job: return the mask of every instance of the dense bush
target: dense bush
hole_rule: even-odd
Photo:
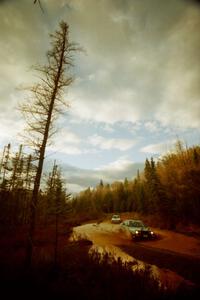
[[[124,265],[121,260],[115,260],[111,255],[107,254],[103,256],[96,252],[88,256],[88,250],[90,246],[86,242],[75,242],[66,246],[60,264],[55,267],[52,263],[41,262],[27,272],[21,267],[18,268],[13,265],[9,268],[1,263],[0,274],[0,281],[2,286],[1,291],[5,293],[7,299],[13,296],[22,299],[36,299],[40,298],[47,299],[92,299],[144,299],[179,299],[179,295],[183,300],[190,296],[192,298],[194,291],[185,289],[183,290],[180,289],[173,293],[159,288],[158,282],[151,277],[148,267],[144,270],[133,273],[131,264]]]

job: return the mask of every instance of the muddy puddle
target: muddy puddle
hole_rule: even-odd
[[[133,264],[133,271],[139,269],[144,269],[147,264],[140,260],[134,258],[126,253],[120,249],[120,245],[125,245],[130,246],[133,242],[130,237],[126,236],[120,232],[120,225],[116,225],[108,223],[102,223],[98,224],[94,223],[92,224],[87,224],[80,226],[74,228],[71,240],[76,240],[82,238],[86,238],[92,241],[93,245],[89,251],[97,251],[103,254],[106,252],[112,255],[116,259],[120,258],[124,262],[129,262]],[[158,268],[156,265],[148,265],[149,269],[150,268],[152,276],[158,280],[160,284],[166,289],[175,289],[181,284],[191,285],[192,283],[186,280],[182,277],[176,273],[167,269]]]

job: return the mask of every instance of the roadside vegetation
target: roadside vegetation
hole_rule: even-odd
[[[140,299],[195,299],[198,290],[191,287],[181,286],[176,290],[166,290],[153,278],[149,268],[147,266],[144,270],[132,271],[132,263],[128,263],[124,264],[120,259],[116,260],[112,255],[108,254],[102,255],[95,251],[89,255],[88,253],[91,246],[91,242],[86,240],[81,240],[77,242],[68,242],[64,239],[59,252],[59,258],[55,266],[51,251],[51,242],[47,240],[43,239],[43,243],[39,245],[34,249],[35,253],[34,262],[31,269],[24,268],[23,261],[23,246],[18,242],[13,249],[6,253],[7,259],[0,260],[0,271],[1,291],[5,294],[7,299],[18,296],[22,299],[34,299],[38,298],[51,299],[64,299],[68,298],[83,299],[131,299],[135,298]]]

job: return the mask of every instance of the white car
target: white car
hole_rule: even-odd
[[[121,223],[121,219],[119,215],[113,215],[111,219],[111,222],[115,224],[117,224]]]

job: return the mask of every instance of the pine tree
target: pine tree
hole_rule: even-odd
[[[55,234],[54,245],[55,243],[54,252],[54,262],[56,266],[58,262],[58,248],[59,228],[59,223],[61,218],[66,215],[66,214],[69,210],[69,208],[67,204],[67,200],[71,197],[71,194],[67,194],[65,189],[63,185],[63,181],[61,176],[61,172],[55,162],[54,163],[53,169],[52,171],[49,175],[47,182],[46,197],[47,195],[47,214],[52,217],[55,218]]]

